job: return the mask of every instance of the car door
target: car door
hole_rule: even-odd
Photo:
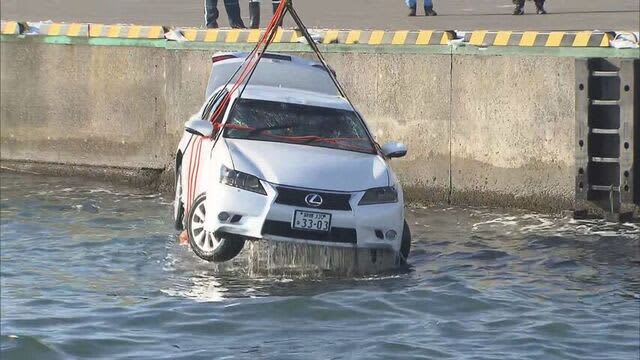
[[[211,161],[217,134],[215,133],[208,137],[191,134],[183,154],[183,176],[185,195],[185,201],[186,209],[190,209],[193,202],[196,197],[207,190],[207,185],[211,180],[211,176],[212,172],[207,170],[211,168]],[[225,105],[223,100],[227,92],[224,88],[213,94],[198,114],[200,119],[208,121],[217,113],[224,115],[229,105]]]

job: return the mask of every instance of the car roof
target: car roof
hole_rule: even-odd
[[[288,88],[257,85],[248,85],[242,93],[242,98],[249,99],[288,103],[313,106],[340,109],[347,110],[351,110],[351,107],[347,100],[340,96],[324,94],[322,93]],[[239,94],[237,91],[234,96],[236,99]]]
[[[265,86],[259,85],[247,85],[241,96],[244,99],[249,99],[288,103],[345,110],[353,110],[351,106],[347,100],[340,96],[289,88]],[[239,89],[233,96],[235,101],[239,94]]]
[[[258,85],[289,88],[328,94],[333,95],[339,95],[338,90],[328,73],[321,63],[286,54],[265,53],[255,69],[249,81],[249,85]],[[235,52],[233,53],[216,53],[212,58],[212,65],[206,93],[207,98],[217,89],[227,83],[244,61],[248,54],[244,52]]]

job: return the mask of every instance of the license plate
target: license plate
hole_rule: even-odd
[[[326,232],[330,230],[331,222],[331,214],[315,212],[296,210],[293,217],[292,226],[293,229],[305,230],[320,231]]]

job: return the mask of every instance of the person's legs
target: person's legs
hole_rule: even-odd
[[[272,0],[272,9],[274,14],[280,4],[280,0]],[[278,26],[282,27],[282,20],[279,24],[278,22]]]
[[[523,15],[524,13],[524,6],[525,0],[513,0],[514,5],[515,3],[515,8],[513,14],[514,15]]]
[[[246,28],[241,18],[241,13],[239,4],[239,0],[224,0],[225,8],[228,16],[230,27],[235,28]]]
[[[218,28],[217,19],[219,15],[217,8],[217,0],[205,0],[205,26],[208,28]]]
[[[410,11],[408,15],[411,16],[416,16],[416,12],[417,2],[416,0],[404,0],[408,8],[409,6]]]
[[[272,6],[273,12],[275,12],[280,4],[280,0],[272,0]]]
[[[250,23],[249,27],[253,29],[258,29],[260,26],[260,0],[249,0],[249,11]]]
[[[433,4],[432,0],[424,0],[424,5],[425,15],[428,16],[436,16],[437,14],[433,9]]]
[[[546,14],[546,12],[544,8],[544,4],[545,0],[535,0],[535,2],[537,10],[537,14]]]

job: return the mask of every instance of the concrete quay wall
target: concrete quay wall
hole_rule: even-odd
[[[351,45],[348,49],[336,45],[324,47],[325,54],[354,103],[373,128],[378,141],[398,140],[408,144],[409,153],[405,158],[391,161],[403,183],[409,200],[474,205],[510,206],[548,211],[572,208],[574,196],[575,58],[582,56],[636,56],[632,53],[612,49],[572,50],[499,51],[493,49],[455,49],[447,46],[394,48]],[[246,50],[248,45],[232,44],[193,45],[170,42],[96,39],[80,41],[62,37],[30,38],[3,36],[0,42],[0,154],[3,161],[109,168],[158,170],[159,182],[170,188],[172,180],[173,154],[185,122],[202,104],[210,67],[210,57],[215,51]],[[275,51],[310,56],[305,45],[273,45]]]

